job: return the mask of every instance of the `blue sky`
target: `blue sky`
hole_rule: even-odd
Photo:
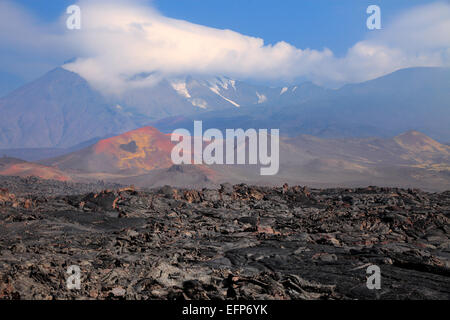
[[[82,9],[88,11],[94,0],[0,0],[0,95],[12,88],[38,77],[47,71],[74,57],[81,57],[78,62],[70,66],[70,70],[78,73],[95,85],[105,87],[105,79],[117,87],[121,86],[119,76],[140,71],[152,72],[157,69],[163,73],[208,72],[245,79],[261,79],[265,81],[288,82],[304,79],[323,85],[332,86],[367,80],[404,67],[427,65],[448,65],[450,60],[449,38],[450,0],[433,1],[425,0],[224,0],[134,0],[133,14],[139,15],[147,7],[159,10],[155,20],[161,22],[159,28],[146,30],[147,37],[128,41],[132,34],[118,34],[116,42],[123,41],[120,46],[108,47],[114,34],[105,35],[99,31],[105,24],[97,25],[92,21],[91,27],[75,36],[66,30],[62,19],[68,6],[81,1]],[[366,28],[366,8],[372,4],[380,5],[383,29],[371,31]],[[107,20],[116,23],[122,13],[119,9],[114,15],[110,12]],[[143,20],[150,22],[156,17],[147,11]],[[119,30],[123,30],[135,22],[129,20],[127,25],[114,25]],[[141,65],[126,62],[136,58],[137,53]],[[154,36],[156,31],[159,38],[147,43],[148,36]],[[113,1],[103,1],[103,8],[108,8]],[[176,48],[178,56],[172,56],[169,48]],[[104,18],[99,11],[94,14],[99,21]],[[232,35],[222,31],[227,28],[236,32]],[[157,47],[168,39],[168,46]],[[184,37],[195,40],[191,43],[186,43]],[[31,17],[30,21],[19,21],[25,17]],[[221,40],[231,36],[228,43]],[[265,43],[258,43],[258,38],[263,39]],[[117,59],[124,62],[117,65]],[[101,73],[104,79],[98,78]]]

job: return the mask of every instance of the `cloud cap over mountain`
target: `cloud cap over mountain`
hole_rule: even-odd
[[[450,66],[450,5],[442,2],[416,7],[405,12],[389,25],[383,26],[383,30],[374,31],[371,36],[353,45],[344,57],[337,57],[328,47],[321,50],[301,49],[285,42],[279,42],[273,45],[265,44],[263,39],[245,35],[229,30],[221,30],[163,16],[144,1],[126,1],[82,0],[77,3],[82,8],[82,29],[74,31],[60,31],[67,15],[62,16],[59,24],[36,28],[33,37],[43,37],[49,46],[59,48],[55,54],[71,52],[77,59],[64,67],[81,75],[97,88],[108,93],[120,93],[130,87],[148,86],[167,76],[183,74],[222,74],[236,78],[278,80],[288,80],[302,77],[320,84],[335,86],[343,83],[365,81],[402,68],[417,66]],[[24,15],[17,8],[0,19],[10,27],[14,23],[14,15]],[[24,39],[12,39],[4,33],[0,37],[7,38],[9,43],[27,47]],[[145,72],[147,77],[134,77]],[[30,46],[37,46],[32,40]],[[25,28],[17,26],[18,30]]]

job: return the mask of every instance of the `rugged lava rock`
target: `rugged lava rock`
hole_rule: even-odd
[[[45,196],[38,187],[35,192],[13,194],[14,185],[22,183],[17,178],[5,179],[0,194],[0,299],[450,299],[450,293],[450,192],[430,194],[421,191],[374,187],[355,189],[332,189],[322,190],[285,186],[278,188],[225,184],[218,190],[189,190],[167,187],[145,191],[128,188],[92,191],[92,186],[72,185],[60,192],[56,189],[64,184],[53,184],[51,195]],[[373,263],[381,268],[381,290],[368,290],[366,268]],[[81,290],[66,289],[67,267],[78,264],[81,270]]]

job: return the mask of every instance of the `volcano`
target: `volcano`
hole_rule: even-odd
[[[117,136],[102,140],[91,146],[82,150],[56,158],[45,161],[45,164],[50,164],[66,171],[86,173],[103,173],[129,175],[137,175],[144,174],[156,169],[168,168],[172,166],[171,153],[173,146],[169,134],[164,134],[152,127],[144,127]]]

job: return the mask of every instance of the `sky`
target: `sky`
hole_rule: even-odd
[[[234,30],[244,34],[262,38],[268,43],[274,44],[279,41],[285,41],[301,48],[309,47],[314,49],[329,48],[339,55],[343,55],[348,48],[367,34],[371,32],[366,27],[366,8],[372,4],[379,5],[382,10],[383,20],[388,23],[398,14],[404,10],[419,5],[436,2],[432,0],[331,0],[237,0],[159,0],[149,2],[166,16],[216,28]],[[49,22],[59,18],[68,6],[77,1],[71,0],[15,0],[16,3],[26,8],[41,20]]]
[[[150,85],[165,76],[187,73],[210,74],[218,73],[236,78],[272,82],[294,82],[300,79],[327,86],[334,86],[346,83],[364,81],[404,67],[427,65],[448,65],[450,58],[450,1],[400,0],[313,0],[231,0],[227,1],[209,0],[134,0],[130,1],[76,0],[3,0],[0,4],[0,94],[5,83],[11,87],[33,79],[73,58],[79,58],[65,68],[78,73],[104,92],[119,94],[128,87]],[[75,3],[81,7],[83,27],[78,31],[65,29],[66,7]],[[382,30],[368,30],[366,8],[374,3],[381,8]],[[128,79],[138,72],[155,72],[155,76],[140,83],[129,83]]]

